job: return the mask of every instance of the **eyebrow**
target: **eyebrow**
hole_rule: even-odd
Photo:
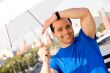
[[[66,27],[70,26],[68,27],[72,26],[70,24],[66,24],[65,27]],[[60,29],[64,28],[62,27],[58,27],[57,30]]]
[[[67,27],[68,26],[72,26],[68,23],[66,26]]]
[[[58,30],[63,28],[64,27],[60,27],[58,28],[56,29]]]

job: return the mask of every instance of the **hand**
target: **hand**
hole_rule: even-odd
[[[41,43],[41,47],[39,49],[38,54],[43,61],[44,62],[49,62],[50,58],[50,53],[47,47],[45,46]]]
[[[55,21],[57,20],[57,18],[55,14],[52,15],[52,16],[47,19],[44,23],[42,30],[42,35],[48,27]]]

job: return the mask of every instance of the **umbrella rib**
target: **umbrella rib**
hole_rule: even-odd
[[[39,24],[43,27],[43,24],[31,13],[28,9],[27,11],[28,13],[36,19],[34,20],[37,20]],[[46,32],[48,33],[47,30]],[[41,41],[41,38],[40,39]]]
[[[10,45],[11,49],[12,48],[12,44],[11,41],[7,28],[6,23],[5,26],[8,38]]]
[[[42,23],[32,14],[28,9],[27,12],[36,20],[37,20],[38,23],[43,27]],[[31,30],[35,37],[38,37],[32,28],[31,29]]]
[[[41,22],[32,14],[28,9],[27,12],[33,16],[39,23],[42,27],[43,26]]]

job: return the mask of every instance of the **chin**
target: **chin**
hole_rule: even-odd
[[[59,40],[61,41],[61,43],[67,44],[71,44],[74,40],[74,38],[72,37],[67,39],[63,39]]]
[[[71,44],[73,41],[73,39],[69,40],[64,41],[65,44]]]

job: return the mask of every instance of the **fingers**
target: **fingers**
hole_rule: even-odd
[[[38,52],[38,54],[43,61],[49,61],[50,57],[50,53],[47,47],[44,46],[40,48]]]
[[[41,33],[41,35],[43,35],[46,29],[43,25],[43,27]]]
[[[49,51],[47,50],[46,49],[43,53],[45,54],[43,55],[49,57],[50,55]]]
[[[40,44],[39,48],[40,48],[44,46],[44,44],[40,39]]]
[[[47,20],[46,20],[43,26],[41,33],[43,35],[45,31],[50,25],[51,23],[49,19]]]

